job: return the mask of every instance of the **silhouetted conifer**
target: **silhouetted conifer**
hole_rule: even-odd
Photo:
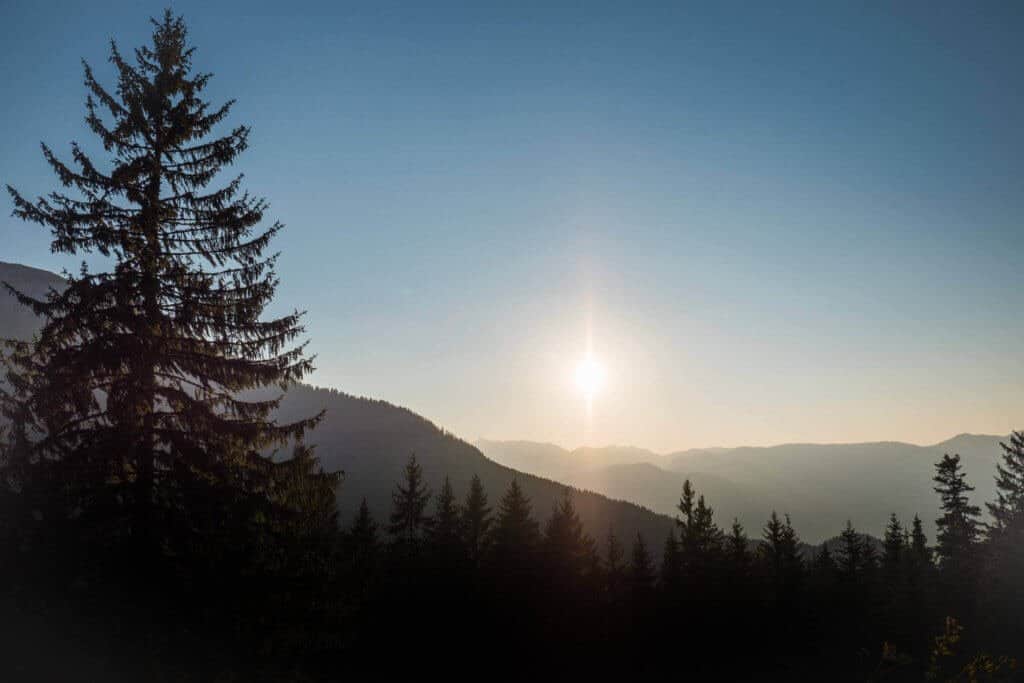
[[[797,553],[798,539],[788,514],[785,517],[785,521],[781,520],[773,510],[769,519],[763,530],[763,546],[765,553],[774,574],[780,577],[793,572],[799,564],[799,558]]]
[[[1010,435],[1009,443],[1001,443],[1002,461],[997,463],[996,486],[996,500],[986,505],[994,521],[987,531],[986,563],[984,581],[987,592],[984,608],[998,626],[1003,640],[1010,647],[1015,637],[1020,639],[1014,625],[1024,613],[1024,432],[1017,431]]]
[[[517,481],[513,479],[499,503],[498,514],[493,527],[492,538],[492,553],[499,567],[506,569],[510,572],[521,573],[530,566],[535,559],[535,554],[540,542],[539,525],[532,516],[532,506],[529,499],[523,492]]]
[[[762,557],[767,567],[777,605],[788,609],[794,606],[802,577],[803,565],[798,553],[798,539],[788,514],[781,520],[773,510],[763,530],[763,541],[760,547]]]
[[[594,540],[584,531],[582,522],[576,510],[573,502],[571,489],[566,488],[560,501],[554,505],[552,513],[545,526],[543,545],[544,554],[553,580],[574,586],[590,571],[592,561],[596,555]]]
[[[909,549],[911,557],[922,566],[930,566],[932,562],[932,553],[927,544],[927,539],[923,531],[923,525],[918,515],[915,515],[912,524],[912,529],[910,539]]]
[[[455,498],[449,477],[446,476],[435,503],[435,510],[427,535],[431,552],[437,561],[440,569],[454,569],[462,560],[461,513]]]
[[[393,505],[390,518],[389,533],[394,537],[395,541],[411,550],[418,546],[431,526],[432,520],[426,513],[426,508],[431,495],[423,480],[422,470],[413,453],[406,464],[404,483],[398,483],[392,497]]]
[[[834,578],[837,566],[827,543],[822,545],[821,549],[814,558],[812,568],[817,577],[823,582],[831,582]]]
[[[270,418],[280,399],[245,400],[240,393],[253,388],[297,382],[313,368],[301,345],[291,346],[303,331],[299,312],[266,321],[261,318],[276,289],[275,257],[262,254],[282,225],[260,226],[268,203],[241,190],[241,175],[218,187],[210,187],[220,170],[234,163],[248,144],[249,128],[238,125],[222,136],[214,131],[228,116],[233,101],[216,107],[201,98],[211,75],[194,72],[184,22],[168,12],[154,26],[151,42],[126,59],[112,43],[110,60],[117,72],[117,88],[104,89],[85,64],[87,124],[111,156],[108,164],[94,162],[78,144],[71,145],[72,164],[63,161],[45,144],[43,154],[68,193],[54,192],[31,202],[9,186],[17,217],[50,228],[54,253],[97,255],[113,263],[107,270],[66,273],[66,287],[40,300],[15,291],[17,298],[44,321],[30,356],[14,359],[13,375],[28,382],[1,398],[6,415],[21,409],[32,445],[32,460],[75,486],[65,510],[88,515],[99,506],[109,524],[124,510],[133,537],[150,552],[177,533],[167,527],[181,511],[210,500],[236,501],[250,512],[222,512],[221,519],[251,513],[258,520],[251,496],[267,497],[273,473],[261,451],[300,437],[318,418],[280,425]]]
[[[839,569],[842,577],[847,581],[852,583],[857,581],[865,566],[866,540],[853,526],[851,521],[847,520],[846,526],[840,535]]]
[[[642,535],[638,532],[632,546],[631,559],[629,570],[629,577],[630,585],[634,595],[645,595],[653,589],[656,577],[653,561]]]
[[[688,478],[684,483],[678,508],[682,514],[682,518],[676,520],[681,532],[679,544],[683,575],[691,582],[706,583],[719,576],[719,562],[724,536],[713,520],[713,511],[706,503],[704,496],[696,494]]]
[[[482,558],[486,553],[490,540],[490,531],[492,523],[491,513],[486,493],[478,476],[474,474],[462,509],[461,526],[464,544],[471,562],[474,566],[479,566]]]
[[[936,555],[941,567],[957,572],[966,571],[968,566],[974,564],[976,548],[980,534],[979,522],[980,508],[969,503],[968,493],[975,489],[966,482],[966,475],[963,471],[959,455],[950,456],[946,454],[936,466],[935,491],[940,494],[942,516],[936,520],[937,530]]]
[[[375,573],[380,559],[380,542],[378,534],[378,526],[371,514],[366,499],[363,498],[354,521],[344,536],[344,544],[355,585],[365,592]]]
[[[895,513],[892,513],[886,528],[883,541],[883,552],[882,563],[885,574],[886,580],[891,586],[898,582],[901,569],[904,564],[906,550],[906,534]]]
[[[1013,432],[1010,436],[1009,443],[1000,443],[1003,450],[1002,462],[997,463],[996,488],[996,502],[986,504],[994,522],[990,536],[996,537],[1003,532],[1014,535],[1014,543],[1024,542],[1024,432]]]
[[[660,580],[663,587],[670,592],[679,588],[682,572],[682,563],[679,546],[674,530],[670,529],[663,547],[663,556],[660,575]]]
[[[375,556],[379,548],[378,525],[372,517],[367,502],[364,496],[352,525],[346,535],[346,539],[349,552],[354,556],[371,557]]]
[[[728,557],[731,564],[737,571],[738,574],[743,575],[745,573],[750,561],[749,540],[742,525],[737,518],[734,518],[727,541]]]
[[[622,544],[610,526],[606,539],[605,568],[606,583],[608,592],[614,599],[621,593],[625,578],[625,566],[624,562],[625,554]]]

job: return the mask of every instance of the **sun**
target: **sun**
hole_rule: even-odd
[[[579,361],[576,368],[575,377],[577,386],[587,399],[590,400],[600,391],[604,384],[605,378],[605,373],[604,368],[594,356],[589,354]]]

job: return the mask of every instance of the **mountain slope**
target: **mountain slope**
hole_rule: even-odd
[[[377,519],[385,519],[390,510],[391,494],[400,478],[410,453],[415,453],[424,470],[425,479],[434,491],[438,491],[445,475],[450,477],[457,496],[464,496],[473,473],[481,477],[493,509],[514,477],[533,502],[535,516],[543,522],[564,491],[565,485],[552,480],[520,472],[488,459],[476,448],[410,411],[379,400],[353,397],[336,390],[299,386],[288,391],[281,406],[280,417],[286,420],[310,414],[324,407],[327,411],[323,423],[308,438],[327,469],[345,471],[345,477],[339,497],[339,507],[345,520],[353,514],[364,495]],[[622,537],[632,537],[639,530],[651,544],[656,544],[666,537],[674,521],[631,503],[618,501],[587,491],[577,491],[575,503],[589,532],[600,540],[611,527]]]
[[[6,283],[25,294],[39,298],[44,296],[51,287],[61,288],[65,282],[60,276],[48,271],[0,261],[0,283]],[[5,288],[0,284],[0,339],[28,339],[38,328],[38,321],[32,312],[18,302]]]
[[[450,477],[457,496],[463,496],[473,474],[479,475],[488,493],[493,509],[513,478],[517,479],[533,503],[535,517],[543,522],[565,489],[564,484],[515,471],[485,458],[480,451],[410,411],[379,400],[354,397],[335,390],[299,385],[287,391],[277,418],[288,421],[327,410],[321,426],[307,437],[307,442],[315,446],[326,470],[346,472],[338,500],[342,520],[346,525],[365,496],[377,521],[385,522],[390,511],[391,494],[411,453],[415,453],[423,468],[427,484],[437,492],[446,474]],[[632,503],[610,500],[594,493],[580,491],[574,501],[589,532],[600,540],[613,527],[622,538],[632,538],[639,530],[654,548],[665,538],[675,522]],[[0,294],[0,337],[28,339],[39,324],[33,315],[4,290]],[[0,280],[33,295],[42,296],[50,286],[60,286],[62,278],[46,271],[0,262]]]

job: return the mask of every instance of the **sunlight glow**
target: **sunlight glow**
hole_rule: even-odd
[[[605,378],[605,372],[603,367],[592,355],[588,354],[578,363],[575,376],[577,385],[588,401],[592,400],[598,392],[603,387]]]

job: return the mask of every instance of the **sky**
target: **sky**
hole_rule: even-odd
[[[524,439],[575,445],[628,444],[665,451],[694,447],[889,440],[934,443],[961,432],[1005,433],[1024,427],[1024,40],[1024,6],[1016,2],[700,3],[173,2],[190,25],[197,69],[212,72],[211,99],[238,99],[230,124],[252,125],[251,147],[236,164],[251,191],[271,200],[270,216],[288,225],[277,241],[281,284],[271,314],[302,308],[317,369],[310,382],[407,406],[463,438]],[[163,13],[158,2],[0,2],[0,180],[32,196],[57,188],[37,146],[44,141],[65,154],[72,139],[96,149],[85,126],[81,58],[110,85],[109,39],[128,49],[149,40],[148,17]],[[9,216],[11,200],[0,197],[0,259],[56,270],[80,261],[50,254],[48,234]],[[589,403],[574,382],[575,368],[590,347],[606,378]]]

